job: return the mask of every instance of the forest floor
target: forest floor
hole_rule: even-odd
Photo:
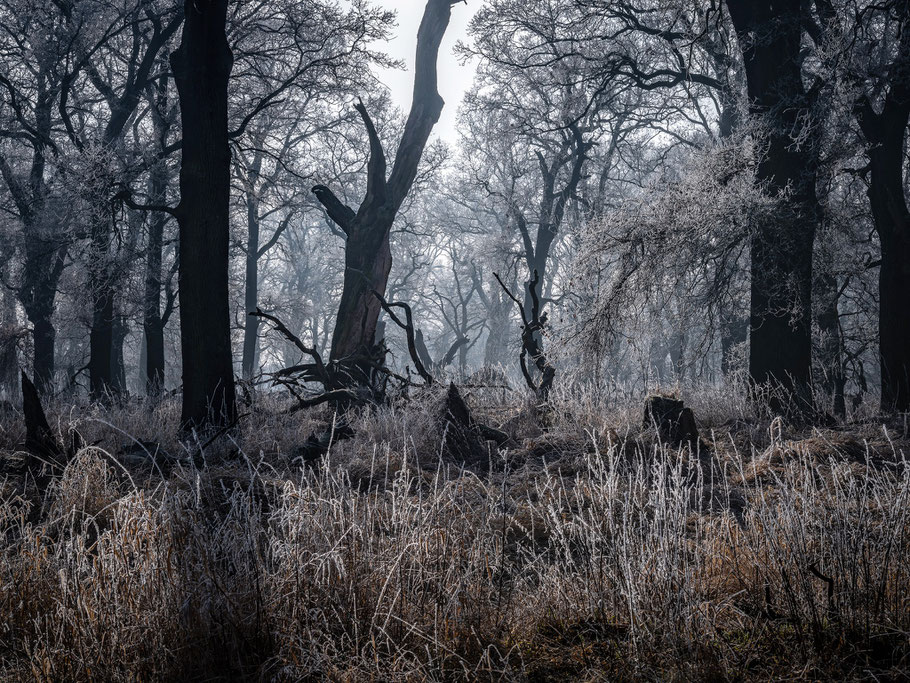
[[[200,446],[175,439],[179,406],[170,399],[152,407],[135,404],[116,409],[57,404],[46,407],[52,428],[62,440],[75,428],[86,443],[57,476],[39,482],[16,467],[24,434],[21,415],[8,409],[0,424],[0,645],[0,680],[84,681],[193,680],[748,680],[793,679],[910,680],[910,446],[905,425],[868,420],[831,427],[796,430],[757,417],[732,393],[692,388],[682,394],[697,416],[701,439],[695,448],[671,446],[642,424],[642,395],[600,397],[581,391],[554,397],[551,411],[541,417],[525,399],[499,390],[463,390],[475,417],[508,433],[511,441],[465,463],[453,460],[440,414],[444,390],[351,417],[352,437],[336,441],[321,462],[303,462],[301,444],[333,420],[326,407],[287,415],[278,399],[259,398],[232,431]]]

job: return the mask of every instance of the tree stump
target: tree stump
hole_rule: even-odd
[[[63,458],[63,450],[55,438],[47,420],[37,389],[24,372],[21,372],[21,383],[23,402],[23,413],[26,430],[25,449],[36,456],[49,459],[55,462]]]
[[[655,427],[662,439],[676,446],[686,443],[693,447],[697,445],[699,437],[693,411],[685,406],[683,400],[653,394],[645,399],[643,426],[646,428]]]
[[[487,460],[486,444],[480,429],[473,419],[468,407],[455,384],[450,383],[442,408],[440,418],[440,425],[442,433],[442,451],[444,458],[459,464],[474,464]]]

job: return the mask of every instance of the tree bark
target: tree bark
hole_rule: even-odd
[[[247,313],[258,309],[258,267],[260,243],[260,229],[259,200],[255,189],[261,169],[262,155],[258,151],[250,169],[250,182],[252,186],[246,193],[247,225],[248,229],[245,270],[244,306]],[[245,319],[242,358],[242,376],[246,381],[252,378],[258,353],[258,337],[259,317],[246,315]]]
[[[313,187],[313,193],[347,236],[343,290],[333,333],[330,359],[346,366],[354,381],[366,385],[372,384],[373,370],[381,354],[375,347],[377,323],[381,309],[380,300],[373,294],[374,290],[384,296],[392,263],[389,235],[395,218],[416,177],[418,166],[431,131],[439,117],[444,103],[437,90],[436,66],[439,47],[449,22],[453,0],[428,0],[418,32],[414,90],[411,108],[398,148],[393,168],[387,180],[385,154],[374,126],[363,104],[357,105],[370,139],[367,193],[357,212],[343,205],[326,186]]]
[[[228,276],[229,234],[230,154],[228,135],[227,92],[233,57],[226,36],[227,0],[186,0],[184,26],[180,45],[170,58],[180,102],[183,136],[180,178],[181,199],[176,211],[179,227],[179,294],[183,372],[182,424],[184,428],[231,424],[236,416],[236,401],[231,349]]]
[[[167,216],[164,212],[152,212],[149,221],[144,294],[143,319],[143,328],[146,344],[145,372],[146,380],[146,393],[150,398],[159,395],[164,385],[165,372],[164,327],[161,310],[163,234]],[[160,164],[151,170],[149,185],[149,195],[155,203],[165,204],[168,179],[168,172],[165,164]]]
[[[758,178],[773,196],[780,197],[785,204],[774,220],[755,227],[751,241],[751,288],[749,374],[754,386],[770,389],[767,402],[773,411],[793,416],[812,413],[811,376],[812,258],[819,211],[816,193],[817,151],[812,131],[800,141],[795,140],[811,122],[810,100],[802,81],[801,35],[802,4],[788,0],[727,0],[727,4],[743,54],[751,112],[765,124],[767,131],[767,150],[758,167]]]
[[[145,338],[145,379],[146,395],[152,398],[159,396],[164,387],[165,375],[164,324],[161,307],[164,230],[169,215],[161,211],[152,211],[149,217],[148,236],[144,290],[143,321],[143,331]],[[164,75],[154,83],[154,101],[150,102],[155,135],[161,149],[165,148],[169,127],[166,115],[168,104],[168,79]],[[149,171],[148,194],[152,204],[163,206],[167,204],[167,192],[170,176],[167,164],[162,160]],[[166,71],[167,57],[163,54],[158,56],[162,71]]]
[[[881,262],[879,276],[880,309],[879,314],[879,335],[882,384],[881,389],[882,410],[888,412],[910,412],[910,307],[907,302],[910,291],[910,216],[904,191],[904,140],[910,112],[910,15],[904,22],[897,55],[888,72],[889,87],[881,112],[877,114],[865,96],[857,103],[856,114],[868,146],[867,153],[870,161],[868,193],[875,227],[881,243]],[[906,15],[910,13],[905,2],[901,9]]]
[[[20,297],[27,317],[33,328],[33,374],[38,391],[43,394],[52,393],[55,379],[55,346],[56,332],[53,320],[57,287],[64,268],[67,247],[40,236],[41,229],[27,224],[25,246],[26,256]]]
[[[129,332],[129,327],[126,316],[122,312],[114,316],[112,334],[112,349],[110,361],[111,386],[113,394],[117,396],[126,396],[128,390],[126,378],[126,368],[124,356],[124,344]]]

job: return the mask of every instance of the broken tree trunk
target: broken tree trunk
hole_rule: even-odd
[[[37,389],[23,371],[21,377],[23,404],[23,412],[26,429],[25,449],[30,453],[41,458],[49,460],[55,463],[62,464],[64,452],[55,438],[47,420]]]
[[[686,444],[695,447],[698,442],[699,437],[693,411],[685,406],[682,400],[664,396],[652,395],[645,399],[643,426],[647,428],[655,427],[662,440],[666,441],[675,446]]]
[[[443,458],[460,465],[476,465],[488,462],[489,454],[486,441],[494,441],[500,447],[509,440],[509,436],[504,432],[480,423],[475,420],[455,383],[450,383],[443,404],[440,416],[440,427],[443,435],[442,452]]]

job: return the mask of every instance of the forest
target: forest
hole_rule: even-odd
[[[910,680],[910,208],[910,0],[0,0],[0,681],[597,681]]]

